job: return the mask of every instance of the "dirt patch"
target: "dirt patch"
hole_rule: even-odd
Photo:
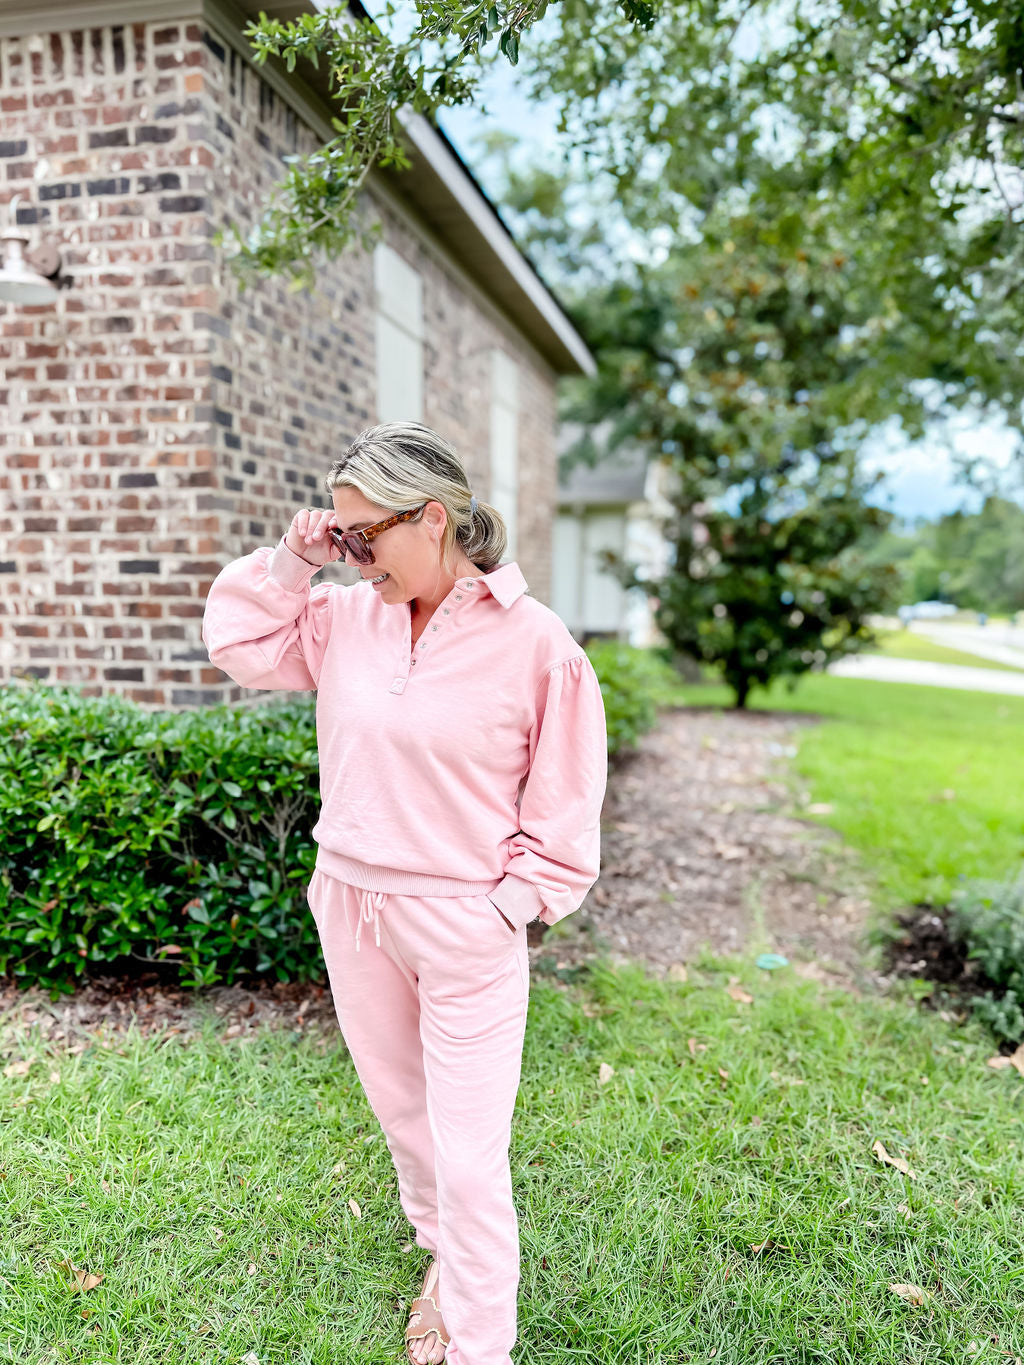
[[[857,989],[882,986],[888,980],[865,938],[871,903],[855,858],[832,831],[796,813],[808,802],[788,774],[801,729],[816,721],[788,714],[715,712],[691,708],[663,711],[658,727],[613,766],[602,819],[602,873],[580,910],[550,929],[536,921],[527,931],[533,970],[568,974],[604,953],[614,962],[638,961],[657,977],[676,972],[705,951],[715,954],[782,953],[801,974]],[[169,1032],[188,1038],[211,1013],[224,1039],[243,1037],[264,1026],[337,1034],[337,1025],[327,985],[267,983],[186,991],[145,973],[134,979],[97,977],[71,995],[51,1002],[47,993],[0,983],[0,1052],[15,1051],[19,1030],[39,1030],[68,1048],[84,1047],[98,1034],[123,1032],[131,1023],[144,1035]]]
[[[538,949],[567,965],[581,963],[603,949],[613,961],[640,960],[656,976],[671,973],[674,964],[689,964],[705,950],[715,954],[782,953],[803,974],[859,989],[886,984],[878,954],[865,939],[872,903],[855,857],[832,830],[797,813],[816,811],[790,772],[801,730],[817,722],[813,718],[760,712],[734,713],[689,708],[663,712],[658,727],[615,767],[602,818],[602,874],[579,913],[556,926]]]

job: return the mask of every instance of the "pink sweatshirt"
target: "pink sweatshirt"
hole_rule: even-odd
[[[586,653],[554,612],[530,596],[517,562],[506,562],[483,576],[457,579],[413,649],[409,603],[387,605],[367,579],[349,586],[309,583],[319,569],[291,551],[282,538],[276,547],[262,547],[224,567],[209,590],[202,635],[212,661],[244,688],[316,690],[321,812],[313,831],[322,871],[365,889],[420,895],[486,894],[517,929],[536,917],[551,925],[577,909],[597,879],[600,866],[600,817],[607,780],[606,723],[600,684]]]

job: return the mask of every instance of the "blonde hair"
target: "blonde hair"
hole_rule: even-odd
[[[323,484],[329,494],[337,487],[354,487],[371,503],[396,512],[410,510],[429,500],[442,503],[448,515],[440,544],[442,566],[448,568],[456,542],[474,565],[486,573],[497,567],[507,547],[506,525],[497,510],[478,499],[475,513],[469,505],[472,493],[464,467],[451,444],[433,430],[417,422],[390,422],[365,428],[356,436],[342,456],[332,464]]]

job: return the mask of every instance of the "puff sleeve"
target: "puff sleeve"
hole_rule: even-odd
[[[511,841],[504,879],[488,894],[492,902],[517,929],[538,916],[550,925],[578,909],[600,873],[600,818],[607,782],[607,743],[606,720],[599,680],[588,657],[581,653],[548,670],[537,688],[535,721],[530,734],[530,764],[520,797],[519,830]]]
[[[320,569],[286,547],[284,536],[276,547],[261,547],[227,565],[215,579],[208,592],[201,635],[212,662],[242,687],[305,691],[317,689],[329,628],[333,585],[323,584],[311,590],[310,579]]]

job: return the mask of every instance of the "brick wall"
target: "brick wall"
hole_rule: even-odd
[[[249,225],[283,169],[281,156],[313,150],[318,137],[224,38],[199,18],[0,39],[0,203],[22,194],[17,217],[34,235],[57,243],[73,283],[52,307],[23,308],[0,302],[0,489],[0,629],[0,677],[27,672],[95,694],[115,690],[147,706],[177,708],[249,696],[210,664],[199,635],[206,591],[221,566],[259,545],[276,543],[297,507],[328,503],[321,484],[330,462],[360,428],[375,421],[373,260],[356,245],[322,271],[312,297],[267,280],[241,290],[209,238],[226,218]],[[393,193],[367,191],[357,210],[365,223],[383,220],[383,238],[423,274],[427,323],[424,420],[454,440],[482,497],[488,497],[490,347],[502,346],[521,366],[519,561],[536,597],[550,601],[551,538],[556,496],[554,374],[528,343],[497,315]],[[325,571],[345,583],[354,570]]]

